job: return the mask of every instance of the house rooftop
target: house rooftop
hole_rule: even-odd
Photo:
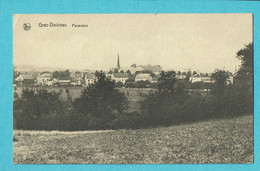
[[[25,80],[33,80],[33,79],[32,75],[24,74],[26,75],[22,75],[22,78]]]
[[[51,72],[44,72],[40,74],[39,77],[43,78],[47,78],[52,77],[52,76]]]
[[[134,78],[140,79],[144,78],[148,78],[151,77],[150,74],[146,73],[141,73],[135,76],[137,77]]]
[[[70,80],[59,80],[59,83],[70,83],[72,81]]]
[[[124,73],[113,73],[114,77],[117,78],[128,78],[128,75]]]

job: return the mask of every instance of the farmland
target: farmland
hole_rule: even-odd
[[[253,163],[253,116],[250,115],[231,119],[215,120],[190,124],[167,127],[132,130],[117,130],[68,132],[50,131],[28,131],[14,130],[13,157],[13,162],[17,164],[22,163],[115,163]]]

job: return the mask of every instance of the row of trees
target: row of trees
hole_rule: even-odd
[[[166,72],[161,72],[159,80],[155,91],[150,92],[141,102],[141,112],[128,113],[126,111],[128,107],[128,101],[125,95],[117,90],[115,83],[106,78],[104,72],[97,73],[98,81],[84,90],[79,98],[72,100],[67,89],[67,99],[60,99],[61,92],[48,92],[45,90],[24,89],[21,96],[14,100],[14,129],[68,130],[101,129],[135,128],[154,127],[159,125],[166,126],[174,124],[179,124],[187,122],[193,122],[213,118],[218,118],[233,117],[253,113],[253,44],[249,44],[238,52],[237,56],[242,62],[241,67],[236,74],[236,82],[232,85],[227,85],[228,72],[221,70],[217,70],[211,75],[215,82],[212,86],[211,94],[203,97],[200,93],[190,94],[186,91],[186,85],[182,82],[176,79],[176,72],[172,71]]]
[[[57,71],[53,72],[53,76],[51,77],[58,79],[63,80],[66,79],[64,80],[69,79],[70,79],[70,71],[68,70],[64,70],[66,71]]]

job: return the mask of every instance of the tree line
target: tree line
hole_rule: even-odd
[[[131,129],[143,128],[161,126],[166,126],[199,121],[215,118],[226,118],[235,117],[243,115],[253,114],[253,44],[251,43],[237,52],[237,58],[241,60],[241,66],[235,75],[235,79],[234,84],[227,84],[228,72],[221,70],[216,70],[211,76],[215,81],[212,85],[210,94],[204,97],[199,93],[188,94],[185,84],[176,78],[177,73],[175,71],[161,72],[160,77],[156,86],[156,91],[151,91],[148,95],[144,95],[144,99],[140,101],[141,112],[127,112],[129,102],[125,95],[116,88],[116,83],[107,78],[103,72],[97,74],[98,79],[95,83],[84,89],[79,97],[73,100],[70,96],[69,90],[66,90],[67,95],[67,99],[60,99],[61,92],[49,92],[43,89],[23,89],[21,96],[15,98],[13,107],[14,123],[14,129],[39,130],[62,130],[67,131],[78,130],[101,129],[118,129],[122,128]]]

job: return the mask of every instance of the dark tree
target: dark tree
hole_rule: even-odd
[[[149,88],[151,84],[150,82],[146,80],[147,81],[142,81],[144,80],[140,81],[137,81],[135,84],[135,88]]]
[[[64,126],[61,121],[65,114],[65,110],[66,106],[64,101],[60,99],[61,93],[54,92],[49,92],[44,89],[38,89],[36,90],[27,88],[22,90],[21,97],[14,101],[14,121],[16,124],[16,129],[42,129],[46,130],[55,129],[59,129]]]
[[[174,92],[174,86],[177,80],[176,77],[176,72],[174,71],[170,71],[166,72],[162,71],[160,74],[160,78],[158,80],[158,90],[164,92],[170,92],[168,93]]]
[[[249,84],[247,85],[252,86],[253,84],[253,43],[251,43],[247,45],[242,49],[237,52],[237,57],[240,61],[241,59],[241,66],[237,73],[237,79],[241,82],[239,83]]]
[[[128,101],[124,94],[125,93],[118,92],[120,91],[114,87],[116,87],[114,82],[109,79],[106,78],[105,74],[101,72],[98,76],[98,81],[83,90],[81,96],[73,101],[73,105],[76,112],[83,115],[88,116],[93,120],[98,121],[94,127],[95,128],[101,129],[106,128],[107,124],[115,117],[116,113],[122,113],[128,106]],[[89,124],[91,124],[90,121]]]
[[[191,71],[188,71],[186,75],[185,81],[186,80],[188,82],[190,78],[191,74]]]
[[[55,78],[59,79],[60,75],[60,72],[56,71],[55,71],[52,76],[54,78]]]
[[[235,94],[236,100],[240,100],[236,103],[239,104],[236,109],[239,109],[239,112],[251,114],[253,113],[254,105],[254,98],[253,93],[254,95],[253,86],[253,43],[250,43],[247,45],[242,49],[237,52],[237,58],[241,61],[241,65],[235,76],[234,80],[234,84]]]
[[[119,81],[115,83],[115,86],[120,88],[124,86],[124,84],[120,81]]]
[[[187,77],[190,77],[191,75],[191,71],[188,71],[187,73]]]
[[[70,71],[68,69],[64,71],[64,73],[66,77],[70,77]]]
[[[98,78],[102,77],[104,75],[103,71],[95,71],[95,77]]]
[[[55,71],[52,76],[54,78],[61,79],[59,80],[66,79],[70,79],[70,71],[68,70],[64,70],[66,71]]]
[[[141,100],[141,110],[144,115],[145,116],[147,121],[147,125],[155,126],[162,125],[169,125],[173,123],[179,122],[180,117],[179,116],[180,113],[178,111],[179,106],[184,103],[187,98],[187,96],[184,85],[181,83],[177,83],[176,75],[176,71],[170,71],[166,72],[162,71],[160,74],[160,78],[159,78],[157,87],[157,91],[152,91],[148,94],[142,102]]]
[[[217,70],[212,74],[211,78],[214,80],[215,80],[213,87],[213,94],[217,95],[219,96],[224,94],[225,90],[227,87],[227,80],[229,77],[229,76],[228,72],[227,72],[223,70]]]

